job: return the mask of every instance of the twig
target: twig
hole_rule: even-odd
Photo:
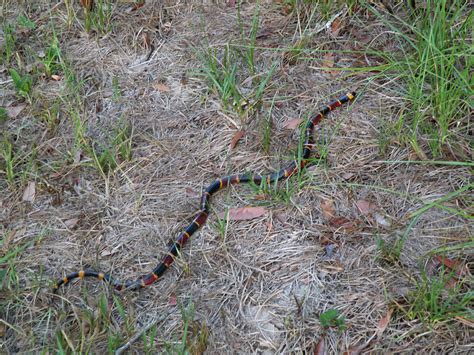
[[[147,331],[153,326],[157,323],[165,319],[166,317],[167,316],[162,316],[153,320],[135,334],[129,341],[115,351],[115,355],[120,355],[122,354],[135,342]]]

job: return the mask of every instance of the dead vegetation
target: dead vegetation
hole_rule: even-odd
[[[2,132],[0,167],[1,288],[0,301],[0,341],[3,352],[113,352],[124,346],[133,353],[228,353],[298,353],[302,352],[355,354],[363,352],[472,353],[472,198],[469,100],[460,93],[455,121],[446,123],[451,136],[439,140],[422,117],[410,117],[410,107],[427,108],[406,98],[411,86],[392,57],[403,45],[386,20],[392,11],[402,17],[410,10],[402,5],[375,8],[354,0],[341,7],[330,2],[266,1],[261,3],[228,1],[210,4],[152,1],[131,3],[100,0],[93,2],[18,2],[2,1],[0,124]],[[122,279],[134,279],[151,270],[197,209],[201,190],[217,177],[236,172],[275,172],[298,153],[299,123],[332,99],[354,89],[359,93],[355,104],[332,113],[315,132],[316,146],[313,164],[302,173],[276,186],[241,186],[220,192],[212,201],[213,214],[206,225],[192,237],[172,269],[159,282],[139,292],[118,294],[96,280],[74,283],[53,296],[51,286],[61,275],[85,268],[107,271]],[[241,207],[258,207],[239,218],[240,209],[226,220],[226,211]],[[442,131],[439,116],[427,119]]]

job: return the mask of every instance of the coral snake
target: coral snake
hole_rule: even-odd
[[[313,132],[314,128],[323,118],[327,114],[331,111],[340,106],[355,99],[356,93],[352,92],[343,96],[329,104],[318,113],[312,116],[307,122],[305,133],[302,156],[300,161],[294,160],[287,166],[279,171],[264,176],[260,175],[237,174],[219,178],[207,187],[201,196],[200,209],[192,221],[178,237],[169,249],[167,254],[157,266],[149,273],[133,281],[122,282],[113,278],[107,273],[90,270],[83,270],[69,274],[56,282],[53,292],[56,292],[60,286],[70,283],[73,279],[80,278],[93,277],[111,284],[117,291],[128,290],[136,290],[150,285],[159,279],[171,265],[181,249],[194,232],[206,222],[209,212],[209,203],[211,196],[220,190],[230,185],[252,182],[256,184],[261,184],[263,180],[269,184],[289,177],[307,164],[313,144]]]

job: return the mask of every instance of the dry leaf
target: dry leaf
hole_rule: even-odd
[[[330,52],[326,52],[324,56],[322,61],[323,67],[329,68],[333,68],[335,64],[335,57],[334,53]]]
[[[244,207],[242,208],[230,208],[228,216],[229,220],[248,220],[260,217],[266,214],[266,209],[262,207]],[[226,218],[226,214],[222,211],[219,215],[219,218]]]
[[[92,9],[93,4],[93,0],[80,0],[81,5],[87,10],[88,10],[88,11]]]
[[[362,214],[366,216],[370,214],[375,210],[376,206],[370,202],[365,200],[358,200],[357,202],[356,200],[356,205],[359,210]]]
[[[328,221],[335,217],[335,209],[333,200],[322,200],[320,204],[321,206],[322,214],[324,219]]]
[[[332,227],[339,228],[351,229],[355,227],[355,224],[350,220],[344,217],[332,217],[334,218],[330,218],[328,222]]]
[[[177,304],[177,298],[175,294],[172,294],[169,296],[168,305],[172,306],[176,306]]]
[[[322,335],[320,339],[316,345],[314,351],[314,355],[324,355],[326,354],[325,347],[324,339],[324,335]]]
[[[378,213],[375,213],[374,216],[375,219],[378,224],[384,227],[390,227],[390,222],[385,219],[385,217]]]
[[[376,331],[377,337],[380,337],[387,327],[391,319],[391,316],[393,312],[393,309],[389,309],[385,316],[384,316],[379,320]]]
[[[13,106],[5,107],[6,110],[9,117],[12,118],[16,118],[19,114],[26,106],[27,105],[16,105],[18,106]]]
[[[64,223],[66,227],[70,229],[74,228],[77,224],[79,220],[79,218],[73,218],[66,220]]]
[[[452,270],[456,270],[459,267],[460,263],[459,261],[453,260],[449,258],[443,256],[437,255],[435,258],[439,263],[443,265]]]
[[[3,338],[5,336],[6,330],[6,326],[2,323],[0,323],[0,338]]]
[[[28,202],[33,202],[35,198],[35,191],[36,193],[35,186],[35,182],[29,182],[23,194],[22,200]]]
[[[241,138],[245,135],[245,131],[241,130],[238,130],[234,135],[231,141],[230,146],[231,149],[235,148],[236,145]]]
[[[283,128],[286,129],[294,130],[294,129],[298,128],[298,127],[303,120],[304,119],[292,119],[287,121],[283,124]]]
[[[342,21],[339,17],[335,19],[334,20],[331,24],[331,28],[330,33],[333,37],[337,37],[339,34],[342,28]]]
[[[152,86],[154,86],[154,88],[161,92],[169,92],[170,90],[170,88],[166,85],[162,83],[156,83]]]
[[[60,81],[61,80],[61,76],[59,75],[54,74],[50,76],[52,77],[51,78],[56,81]]]

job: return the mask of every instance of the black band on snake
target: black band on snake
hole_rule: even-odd
[[[128,290],[136,290],[150,285],[159,279],[171,265],[181,249],[192,235],[206,222],[209,212],[209,203],[211,196],[220,190],[228,186],[236,184],[252,182],[259,185],[263,180],[270,184],[285,179],[289,177],[307,164],[313,144],[313,134],[314,128],[329,112],[342,105],[355,99],[355,92],[351,92],[341,97],[337,100],[329,104],[318,113],[312,116],[307,122],[305,132],[305,138],[301,160],[299,161],[295,160],[279,171],[266,175],[259,175],[237,174],[219,178],[207,187],[201,196],[200,209],[195,216],[192,222],[181,232],[176,240],[169,249],[167,254],[159,264],[149,273],[140,277],[134,281],[127,281],[123,282],[115,279],[109,274],[90,270],[83,270],[70,274],[59,280],[55,284],[53,292],[56,292],[60,286],[70,283],[73,279],[80,278],[93,277],[111,284],[117,291]]]

